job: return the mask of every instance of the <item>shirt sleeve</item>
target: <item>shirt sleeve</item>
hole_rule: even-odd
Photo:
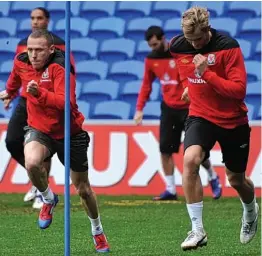
[[[155,75],[150,68],[149,61],[146,57],[145,62],[145,67],[143,80],[138,97],[137,101],[136,108],[138,111],[142,111],[145,105],[148,100],[152,90],[152,84],[155,78]]]
[[[35,99],[37,99],[38,103],[44,107],[47,107],[56,108],[60,110],[64,110],[65,106],[65,70],[62,66],[57,65],[53,67],[53,80],[54,92],[48,91],[47,89],[40,87],[39,90],[39,96]],[[71,106],[75,103],[76,99],[75,94],[76,82],[75,77],[71,72],[70,75],[70,102]]]
[[[243,56],[240,47],[225,51],[225,57],[224,61],[225,69],[226,79],[220,77],[214,72],[207,69],[202,76],[202,77],[209,85],[213,87],[215,91],[224,97],[241,100],[245,99],[246,91],[246,83],[247,77],[244,62]]]
[[[21,79],[19,73],[19,67],[18,67],[16,59],[18,57],[15,57],[15,59],[13,67],[6,84],[6,90],[9,96],[12,98],[16,97],[19,92],[19,90],[22,85]]]

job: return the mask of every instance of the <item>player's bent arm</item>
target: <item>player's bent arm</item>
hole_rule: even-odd
[[[148,100],[152,90],[152,84],[155,78],[155,76],[153,72],[151,71],[147,58],[145,60],[145,67],[143,80],[138,97],[137,101],[136,108],[138,111],[142,111],[145,105]]]
[[[54,73],[53,75],[54,79],[54,92],[49,91],[44,88],[39,87],[39,94],[37,98],[39,104],[53,108],[56,108],[60,110],[64,110],[65,100],[65,72],[64,68],[60,67],[58,67]],[[70,99],[71,105],[76,101],[75,97],[75,93],[76,83],[75,77],[71,72],[70,75]]]
[[[246,73],[243,56],[240,48],[232,48],[234,49],[227,50],[225,58],[225,71],[227,79],[219,77],[216,73],[209,70],[206,70],[202,76],[202,77],[209,85],[213,87],[216,92],[225,97],[240,100],[244,100],[246,93]]]
[[[14,65],[7,81],[6,86],[6,91],[8,95],[9,95],[11,99],[15,98],[17,96],[22,85],[21,79],[18,73],[18,68],[16,64],[16,61],[14,61]]]

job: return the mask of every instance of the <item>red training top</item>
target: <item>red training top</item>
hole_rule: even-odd
[[[13,68],[6,85],[7,92],[11,97],[16,94],[22,84],[22,86],[24,95],[26,96],[27,100],[28,125],[48,135],[54,139],[60,139],[64,138],[64,116],[65,94],[65,56],[63,51],[59,50],[56,50],[50,57],[48,62],[42,71],[36,71],[30,63],[28,55],[26,52],[19,54],[15,57]],[[84,116],[78,111],[78,107],[76,103],[76,97],[75,93],[76,83],[74,67],[71,65],[70,82],[70,92],[71,114],[71,135],[76,134],[82,130],[82,125],[84,121]],[[26,92],[27,85],[32,79],[38,83],[39,91],[39,95],[35,97]]]
[[[187,109],[189,105],[180,99],[184,90],[182,85],[179,81],[178,70],[177,72],[176,64],[174,59],[168,50],[167,52],[159,53],[153,50],[145,59],[145,65],[144,76],[139,95],[137,101],[136,109],[141,111],[144,107],[149,98],[150,94],[152,90],[152,84],[156,76],[160,81],[162,88],[163,101],[171,108],[180,109]]]
[[[248,123],[247,110],[244,100],[246,93],[246,74],[243,56],[241,50],[237,41],[230,37],[222,34],[211,28],[212,37],[209,43],[203,49],[199,50],[194,49],[182,34],[172,39],[170,46],[170,53],[174,56],[178,67],[180,78],[184,86],[188,86],[190,102],[189,112],[189,116],[194,116],[201,117],[221,127],[230,129]],[[207,57],[208,67],[201,78],[195,73],[195,65],[191,62],[196,54],[201,54]]]

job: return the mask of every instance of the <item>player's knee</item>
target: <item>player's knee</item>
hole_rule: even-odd
[[[185,169],[189,168],[190,169],[192,168],[197,169],[201,163],[202,160],[200,155],[198,154],[191,153],[189,152],[190,153],[185,153],[184,158],[184,165]]]
[[[28,172],[30,172],[36,169],[36,168],[39,169],[43,169],[39,167],[43,166],[42,165],[42,161],[39,158],[34,156],[34,155],[30,156],[26,156],[25,161],[25,167]]]
[[[87,183],[83,182],[84,183],[80,183],[77,188],[77,191],[80,197],[84,199],[88,199],[92,194],[93,192],[91,188]]]
[[[245,180],[245,178],[237,174],[236,175],[232,174],[233,175],[228,175],[228,180],[231,186],[232,187],[237,190],[241,189],[243,187]]]

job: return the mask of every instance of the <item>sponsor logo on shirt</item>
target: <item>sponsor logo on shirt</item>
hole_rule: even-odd
[[[206,84],[206,81],[200,78],[189,78],[188,76],[188,81],[192,84]]]
[[[162,80],[161,78],[160,81],[161,85],[177,85],[178,83],[178,81],[176,80],[170,80],[170,76],[166,73],[165,73]]]

